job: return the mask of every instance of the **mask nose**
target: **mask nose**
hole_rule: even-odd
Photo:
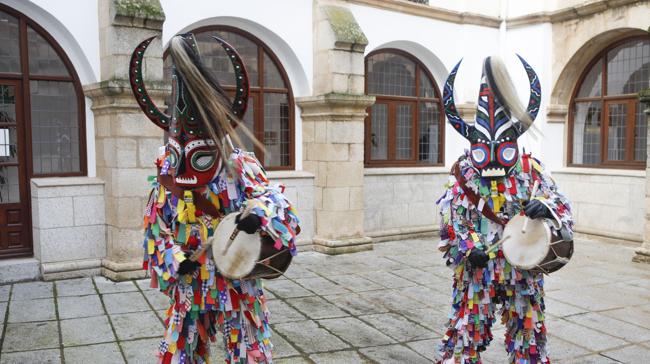
[[[495,151],[496,145],[493,141],[491,144],[490,142],[490,161],[495,161],[497,160],[495,156]]]

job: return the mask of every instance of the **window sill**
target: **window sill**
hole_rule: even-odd
[[[449,174],[449,169],[443,166],[439,166],[435,167],[364,167],[364,175],[368,176],[377,175],[405,175],[428,174]]]
[[[646,178],[646,173],[645,169],[643,170],[621,169],[605,168],[571,167],[564,167],[553,171],[552,170],[552,174],[564,174],[568,175],[572,174],[591,175],[611,176],[632,177]]]
[[[276,170],[274,171],[267,171],[267,177],[270,179],[305,179],[303,178],[313,179],[315,178],[314,174],[306,171],[286,170]]]

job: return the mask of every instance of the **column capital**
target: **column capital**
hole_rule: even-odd
[[[329,94],[297,98],[296,102],[302,111],[301,116],[303,120],[312,121],[355,121],[364,119],[366,116],[366,109],[375,103],[375,96],[331,93]]]

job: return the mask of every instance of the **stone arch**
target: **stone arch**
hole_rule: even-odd
[[[247,19],[237,17],[225,16],[220,17],[213,17],[200,20],[175,31],[175,33],[180,33],[207,26],[220,25],[235,27],[252,34],[266,44],[275,54],[285,69],[295,97],[308,96],[312,93],[309,81],[303,66],[295,53],[286,41],[271,30],[260,24]],[[163,39],[165,46],[173,34],[164,34]]]
[[[560,108],[569,104],[574,91],[583,73],[588,65],[600,52],[611,44],[617,41],[631,36],[648,34],[645,30],[634,28],[617,28],[601,33],[591,38],[575,51],[573,55],[567,62],[558,76],[553,88],[550,98],[551,107]]]
[[[86,54],[76,39],[64,24],[52,14],[30,1],[16,0],[7,0],[2,3],[31,18],[36,23],[46,30],[56,41],[64,51],[75,69],[82,85],[91,84],[97,82],[97,76]]]
[[[442,92],[442,86],[449,72],[440,59],[428,49],[421,44],[410,41],[401,40],[384,43],[371,50],[367,50],[366,55],[377,50],[391,48],[403,50],[417,58],[426,66],[432,75],[438,87],[440,92]]]

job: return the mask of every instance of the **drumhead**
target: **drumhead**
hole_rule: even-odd
[[[238,213],[231,213],[222,219],[216,229],[212,237],[212,251],[215,264],[220,273],[227,278],[236,279],[242,279],[252,272],[260,256],[261,248],[260,238],[258,234],[248,234],[243,231],[238,233],[230,246],[228,246],[228,242],[232,234],[236,229],[236,225],[235,221]]]
[[[503,242],[502,247],[503,254],[510,264],[520,269],[527,270],[534,268],[544,260],[547,255],[550,248],[551,235],[551,231],[547,224],[541,219],[529,219],[525,216],[518,215],[512,218],[505,227],[503,232],[502,239],[509,238]],[[523,225],[526,220],[529,220],[526,229],[526,233],[522,232]]]

